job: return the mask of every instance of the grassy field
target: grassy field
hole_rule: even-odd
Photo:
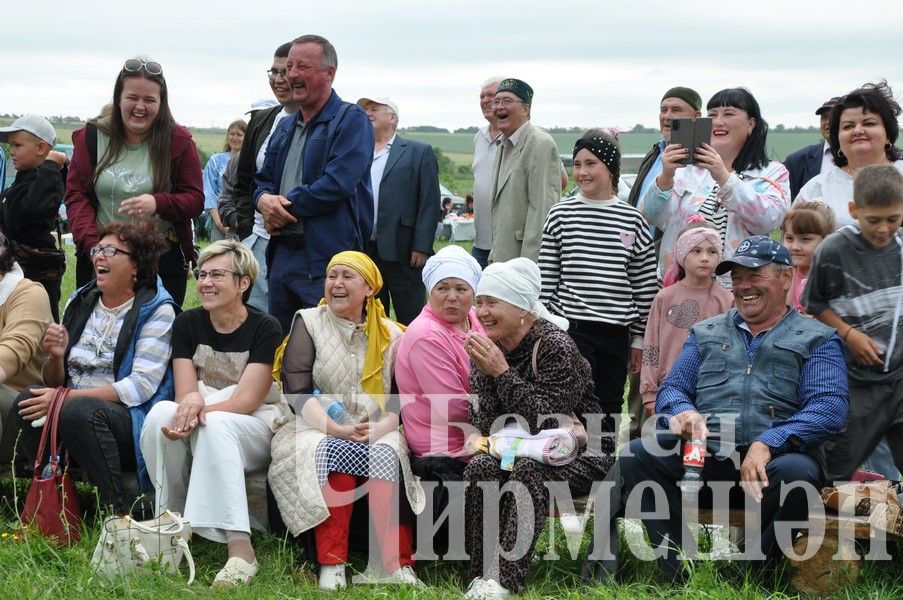
[[[94,573],[90,567],[90,557],[100,533],[99,520],[87,518],[80,543],[58,550],[39,538],[22,539],[18,531],[18,520],[12,505],[14,480],[20,485],[15,491],[21,503],[26,480],[2,479],[0,485],[0,578],[3,582],[3,598],[146,598],[151,599],[181,597],[204,598],[324,598],[316,587],[315,567],[304,559],[303,551],[293,540],[255,531],[252,536],[261,570],[250,585],[226,592],[208,588],[226,558],[225,546],[195,536],[190,542],[197,569],[197,580],[189,587],[182,576],[165,574],[151,568],[129,578],[110,582]],[[697,563],[686,587],[664,585],[658,580],[656,564],[636,559],[622,543],[622,567],[616,584],[585,586],[578,577],[587,553],[590,528],[583,537],[577,556],[572,556],[556,520],[550,520],[536,547],[536,558],[530,570],[524,600],[588,598],[592,599],[685,600],[727,600],[739,598],[751,600],[806,598],[785,587],[780,591],[765,588],[754,582],[737,580],[734,566],[727,561]],[[415,570],[428,587],[422,590],[399,587],[352,586],[334,598],[409,598],[423,600],[458,598],[468,582],[463,561],[420,561]],[[897,562],[865,563],[859,581],[826,597],[832,599],[890,599],[903,597],[903,564]],[[351,556],[352,572],[361,572],[366,566],[366,556]],[[92,499],[87,486],[79,485],[79,497],[83,511]],[[558,559],[546,559],[553,547]],[[555,527],[555,536],[550,535],[550,528]]]
[[[439,148],[448,156],[458,157],[456,161],[462,164],[469,164],[469,160],[460,155],[472,156],[473,134],[413,133],[404,134]],[[792,152],[821,139],[819,134],[769,132],[767,147],[770,158],[781,161]],[[640,133],[642,134],[626,133],[619,135],[623,154],[645,154],[661,137],[657,134]],[[561,154],[571,154],[574,142],[579,138],[579,133],[553,133],[553,137]]]
[[[473,179],[470,169],[472,163],[473,135],[461,133],[453,134],[408,132],[404,134],[413,139],[419,140],[438,148],[457,165],[458,169],[450,175],[451,181],[446,180],[452,190],[462,196],[471,193],[473,186]],[[792,152],[821,139],[818,133],[782,133],[770,132],[768,139],[768,152],[772,159],[781,161]],[[214,153],[221,152],[225,136],[225,130],[209,129],[192,129],[193,136],[202,154],[202,161]],[[659,138],[659,134],[642,134],[624,133],[620,137],[623,154],[644,155]],[[552,135],[556,142],[560,154],[570,154],[575,141],[580,135],[576,133],[556,133]],[[59,126],[56,130],[59,143],[70,143],[72,129]]]

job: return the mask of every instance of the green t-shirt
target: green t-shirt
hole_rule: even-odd
[[[97,179],[95,191],[98,200],[97,213],[97,225],[104,225],[114,220],[130,222],[134,220],[129,214],[117,212],[123,200],[143,194],[151,194],[155,191],[153,187],[153,171],[150,163],[148,142],[146,141],[136,145],[126,145],[119,159],[105,168]],[[102,157],[109,144],[109,137],[98,129],[97,144],[97,156]],[[154,216],[162,233],[168,232],[172,228],[171,223]]]

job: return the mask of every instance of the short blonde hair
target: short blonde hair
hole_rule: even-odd
[[[249,248],[240,242],[233,240],[219,240],[210,244],[201,251],[197,260],[198,269],[208,260],[220,255],[230,254],[233,272],[240,277],[250,277],[252,286],[260,271],[259,263]]]

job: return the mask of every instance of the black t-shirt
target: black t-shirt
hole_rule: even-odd
[[[238,382],[247,364],[252,363],[272,364],[275,352],[282,339],[281,328],[276,318],[247,305],[248,317],[236,330],[228,334],[222,334],[215,331],[210,320],[209,313],[201,307],[186,311],[177,316],[174,323],[172,337],[173,359],[182,358],[191,359],[196,367],[198,379],[213,388],[220,389]]]

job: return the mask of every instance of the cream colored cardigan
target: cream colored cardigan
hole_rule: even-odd
[[[326,434],[308,424],[301,416],[297,416],[277,430],[271,444],[272,460],[269,470],[268,479],[284,522],[293,536],[308,530],[328,519],[329,512],[322,494],[315,467],[316,448]],[[299,311],[316,349],[316,356],[313,367],[313,382],[322,394],[342,395],[344,405],[354,414],[378,412],[379,408],[373,399],[363,393],[360,382],[367,342],[361,326],[337,317],[326,305]],[[418,514],[425,508],[425,494],[418,478],[411,473],[407,444],[397,428],[383,437],[375,443],[390,446],[399,459],[408,500],[413,511]],[[403,332],[395,323],[389,322],[393,343],[387,351],[383,363],[383,375],[385,394],[390,393],[395,347]]]

